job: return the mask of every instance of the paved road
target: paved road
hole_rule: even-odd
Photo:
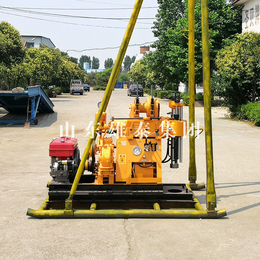
[[[59,135],[59,127],[67,121],[75,127],[80,146],[82,153],[87,142],[86,129],[90,121],[94,119],[94,114],[97,110],[97,102],[101,100],[104,92],[92,92],[82,96],[63,95],[53,100],[56,113],[39,117],[39,126],[32,126],[28,131],[20,126],[0,126],[1,137],[0,142],[1,151],[0,172],[1,181],[0,200],[1,207],[0,224],[0,259],[117,259],[121,260],[128,259],[202,259],[259,259],[260,251],[260,183],[259,157],[260,151],[260,129],[245,123],[230,121],[224,117],[225,110],[220,108],[213,108],[213,118],[215,179],[218,202],[218,209],[226,208],[228,216],[222,219],[214,220],[160,219],[111,219],[95,220],[83,219],[39,220],[26,217],[27,208],[38,208],[46,197],[47,193],[46,183],[50,181],[49,172],[50,160],[48,154],[48,146],[52,138]],[[128,106],[135,98],[126,96],[126,90],[114,90],[107,112],[109,116],[123,117],[129,114]],[[184,143],[184,162],[178,170],[170,170],[168,165],[164,165],[164,182],[187,182],[188,156],[188,139]],[[205,182],[205,160],[204,133],[196,141],[198,181]],[[196,117],[203,127],[203,108],[196,108]],[[200,191],[195,193],[205,207],[205,191]],[[161,100],[162,114],[166,115],[169,110],[166,101]],[[188,108],[186,106],[184,115],[187,117]],[[0,117],[4,114],[1,108]]]

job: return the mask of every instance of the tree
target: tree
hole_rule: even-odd
[[[58,49],[50,48],[43,44],[41,44],[39,49],[35,48],[24,49],[20,37],[19,32],[7,23],[3,22],[0,25],[0,85],[2,89],[9,89],[17,87],[26,87],[29,85],[33,85],[38,84],[46,87],[50,85],[55,85],[64,87],[68,90],[71,79],[76,78],[82,79],[85,83],[87,79],[87,74],[77,66],[76,58],[69,57],[67,53],[61,52]]]
[[[22,87],[26,87],[30,85],[32,76],[34,71],[34,66],[30,66],[32,65],[25,62],[23,62],[21,63],[12,65],[12,67],[11,68],[6,70],[6,75],[5,79],[8,86],[8,89],[10,89],[14,88],[18,86]]]
[[[73,61],[72,63],[68,57],[67,58],[63,58],[62,61],[58,76],[55,80],[54,86],[55,85],[59,86],[61,87],[63,92],[69,92],[70,87],[70,83],[71,79],[80,79],[84,82],[87,82],[88,77],[85,71],[80,69]]]
[[[84,64],[85,62],[89,63],[89,68],[91,68],[91,62],[92,64],[91,57],[90,56],[82,55],[79,60],[79,67],[82,69],[84,69]]]
[[[213,79],[213,85],[217,90],[219,95],[224,97],[228,103],[233,113],[243,104],[246,104],[248,101],[255,102],[256,97],[260,95],[260,65],[260,33],[249,32],[251,33],[245,33],[238,35],[231,41],[227,41],[228,45],[218,52],[216,61],[217,69],[216,73]]]
[[[140,59],[142,60],[138,60],[131,68],[131,71],[128,73],[132,81],[135,83],[141,84],[144,88],[147,77],[148,71],[148,66],[145,61],[144,59]]]
[[[174,0],[157,0],[158,4],[158,13],[156,16],[157,20],[154,22],[153,31],[155,37],[163,37],[169,28],[173,28],[172,29],[176,28],[176,22],[183,17],[183,16],[185,12],[185,5],[184,1],[180,0],[172,1]]]
[[[126,73],[129,72],[132,64],[132,62],[133,64],[136,58],[134,55],[132,58],[130,56],[126,55],[124,60],[123,65],[124,69],[122,70]]]
[[[111,68],[109,69],[108,69],[103,72],[97,73],[96,75],[97,81],[97,85],[104,86],[106,86],[109,80],[110,76],[112,72],[112,68]]]
[[[71,79],[81,79],[86,82],[86,73],[78,67],[76,63],[72,62],[70,57],[67,55],[63,55],[58,49],[50,48],[46,46],[42,46],[39,49],[35,48],[31,48],[26,51],[26,55],[23,64],[24,68],[23,73],[26,81],[26,85],[31,84],[32,85],[38,84],[46,87],[50,85],[54,85],[62,87],[62,91],[65,92],[69,91],[69,85]]]
[[[99,69],[100,62],[99,59],[93,56],[92,63],[92,69]]]
[[[104,65],[105,69],[112,68],[114,64],[114,62],[112,58],[109,58],[105,60]]]
[[[23,46],[20,35],[18,30],[17,30],[8,23],[6,22],[1,22],[0,25],[0,85],[1,89],[10,89],[11,87],[12,81],[16,81],[19,74],[18,72],[21,68],[20,64],[21,64],[25,55],[25,49]],[[17,77],[16,78],[14,74],[12,77],[12,73],[14,70]]]
[[[91,86],[96,86],[97,84],[97,80],[96,76],[97,74],[96,72],[92,72],[87,74],[88,77],[86,83]]]
[[[78,58],[72,57],[69,56],[67,52],[59,51],[61,52],[61,56],[63,57],[66,56],[70,58],[70,61],[76,63],[74,64],[78,64]]]
[[[151,74],[153,71],[153,78],[152,82],[156,83],[163,89],[167,82],[172,83],[175,79],[174,75],[173,77],[169,68],[169,62],[167,56],[167,52],[171,51],[167,44],[169,44],[168,39],[166,35],[168,29],[175,29],[177,21],[183,17],[185,12],[185,5],[184,1],[180,0],[172,1],[174,0],[157,0],[158,4],[158,13],[156,16],[157,20],[154,23],[153,32],[155,37],[159,37],[157,41],[152,47],[157,48],[156,52],[152,53],[148,53],[147,56],[149,67]]]
[[[158,50],[149,56],[149,68],[160,76],[162,83],[168,87],[174,82],[174,86],[180,82],[188,83],[188,41],[184,36],[184,34],[187,38],[188,22],[188,1],[185,0],[185,9],[180,0],[178,1],[162,0],[157,2],[159,3],[159,10],[153,31],[158,40],[153,46]],[[223,40],[237,33],[241,33],[241,7],[236,7],[232,6],[224,0],[209,0],[210,45],[211,72],[215,67],[215,58],[217,53],[224,45]],[[197,2],[195,6],[195,48],[196,70],[196,82],[198,83],[202,81],[202,70],[200,69],[202,64],[201,19],[201,9],[200,2]],[[171,8],[168,7],[171,5],[176,5]]]
[[[29,49],[28,54],[30,55],[31,51],[33,51],[33,55],[34,55],[34,51],[36,51],[35,59],[33,59],[33,63],[35,67],[34,73],[32,78],[34,82],[34,84],[40,84],[44,86],[54,85],[54,79],[58,77],[60,68],[61,60],[62,60],[61,55],[59,51],[52,48],[51,48],[46,47],[34,50],[30,50],[31,48]]]
[[[130,78],[128,74],[126,73],[121,73],[118,77],[119,78],[116,80],[120,81],[124,81],[122,82],[126,81],[130,81]]]
[[[70,57],[70,61],[76,64],[78,64],[78,59],[74,57]]]
[[[0,60],[3,66],[5,66],[9,68],[14,64],[19,63],[21,63],[23,59],[25,54],[25,50],[22,43],[20,34],[18,30],[17,30],[7,22],[1,22],[0,25]]]

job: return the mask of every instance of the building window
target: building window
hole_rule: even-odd
[[[248,27],[249,15],[249,11],[248,9],[245,13],[245,29],[249,28]]]
[[[34,47],[34,42],[26,42],[26,46],[27,48]]]
[[[254,8],[251,8],[250,11],[250,27],[253,26],[254,26]]]
[[[258,3],[255,7],[255,24],[258,25],[259,23],[259,5]]]

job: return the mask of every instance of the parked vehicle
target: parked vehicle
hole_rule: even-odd
[[[138,96],[143,96],[143,87],[138,85],[139,84],[132,84],[128,90],[127,94],[128,96],[137,95],[138,92]]]
[[[90,92],[90,88],[88,84],[83,84],[83,89],[84,87],[85,92]]]
[[[47,87],[51,90],[52,97],[55,98],[57,97],[57,93],[55,89],[56,86],[54,85],[52,86]]]
[[[70,94],[73,95],[75,94],[73,93],[80,93],[78,94],[83,95],[84,90],[82,82],[80,79],[73,79],[72,81],[71,79],[70,88]]]

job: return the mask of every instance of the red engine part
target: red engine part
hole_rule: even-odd
[[[75,138],[63,137],[62,137],[54,139],[50,144],[49,149],[49,156],[58,158],[60,160],[65,160],[68,158],[73,156],[74,155],[74,151],[77,147],[78,146],[77,139]]]

